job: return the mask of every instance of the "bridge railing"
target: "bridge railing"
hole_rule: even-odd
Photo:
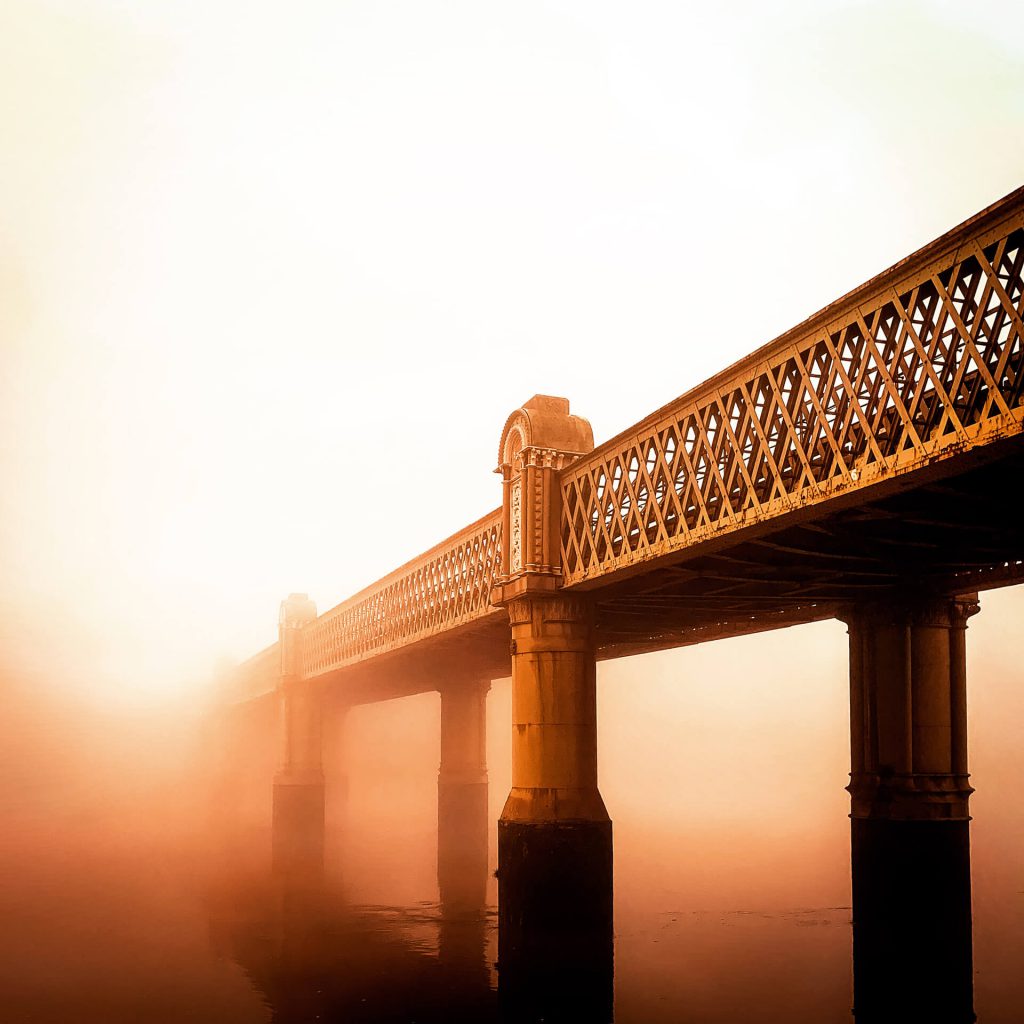
[[[1024,189],[1018,191],[941,238],[562,471],[561,557],[566,586],[697,544],[718,535],[924,465],[1006,433],[1019,432],[1024,414],[1024,282]]]
[[[500,568],[501,509],[494,511],[320,616],[303,631],[303,674],[308,677],[335,670],[474,621],[494,612],[489,597]]]
[[[1001,201],[560,472],[562,582],[568,586],[702,543],[709,539],[914,469],[1011,433],[1021,433],[1024,414],[1024,188]],[[312,678],[494,614],[489,597],[501,570],[501,510],[496,510],[327,612],[303,630],[302,674]],[[275,644],[239,667],[235,689],[253,696],[277,686],[278,654]]]

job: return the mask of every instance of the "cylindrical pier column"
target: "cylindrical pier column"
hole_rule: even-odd
[[[279,687],[281,718],[281,759],[274,779],[272,839],[274,868],[283,872],[321,870],[323,865],[324,839],[324,780],[321,744],[321,695],[317,686],[302,678],[301,653],[301,631],[304,626],[316,618],[315,605],[305,595],[294,594],[281,604],[279,643],[281,658],[281,673]]]
[[[486,759],[486,699],[490,686],[490,680],[454,680],[441,687],[440,760],[438,779],[438,885],[443,914],[449,917],[454,913],[482,913],[486,903],[488,852],[488,785]]]
[[[508,607],[512,631],[512,788],[501,818],[502,823],[583,822],[609,822],[597,783],[596,671],[590,611],[584,599],[560,594],[515,598]]]
[[[967,760],[965,634],[967,618],[978,609],[976,596],[956,599],[913,598],[851,611],[848,617],[851,658],[851,819],[854,940],[854,1013],[865,1022],[920,1020],[958,1024],[974,1020],[971,942],[970,858]]]

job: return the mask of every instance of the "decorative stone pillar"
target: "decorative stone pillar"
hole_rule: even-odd
[[[486,901],[488,854],[488,785],[486,759],[486,701],[490,680],[451,681],[441,689],[441,736],[438,781],[438,883],[443,916],[449,918],[454,914],[482,914]]]
[[[511,833],[540,824],[557,823],[559,833],[571,823],[599,823],[602,831],[610,831],[610,822],[597,784],[596,669],[591,612],[588,601],[565,593],[516,597],[507,605],[512,628],[513,695],[512,787],[502,815],[500,827]]]
[[[322,767],[320,694],[318,688],[302,678],[302,629],[316,618],[316,605],[304,594],[292,594],[281,605],[279,621],[279,645],[281,664],[279,687],[281,718],[281,758],[274,780],[273,803],[273,859],[276,870],[304,870],[322,867],[324,842],[324,776]]]
[[[937,1022],[973,1022],[969,815],[965,634],[967,618],[978,610],[977,595],[955,599],[920,596],[854,610],[849,614],[851,685],[851,819],[856,1017],[868,1021],[922,1019]]]
[[[571,955],[590,972],[607,959],[610,971],[612,892],[612,827],[597,785],[596,674],[592,608],[584,596],[561,592],[560,523],[562,501],[557,472],[594,447],[590,423],[569,413],[568,400],[537,395],[509,417],[502,436],[499,459],[504,495],[503,575],[491,598],[508,609],[512,633],[512,787],[498,825],[499,941],[503,985],[553,969],[563,981],[572,978],[565,959]],[[526,992],[532,982],[512,986]],[[542,980],[535,991],[548,990]]]

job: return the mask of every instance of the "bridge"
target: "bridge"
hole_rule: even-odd
[[[596,661],[835,617],[850,625],[851,783],[855,942],[887,932],[896,956],[900,930],[868,909],[867,891],[927,914],[927,887],[956,876],[967,895],[935,928],[970,927],[965,629],[982,591],[1022,580],[1024,529],[1017,488],[1024,465],[1024,191],[1019,189],[618,435],[595,447],[590,425],[563,398],[537,395],[507,417],[498,447],[501,506],[322,615],[303,594],[282,603],[278,642],[239,666],[230,685],[239,717],[264,707],[284,722],[274,793],[275,856],[292,857],[297,837],[322,833],[324,797],[321,721],[325,710],[436,689],[442,699],[442,759],[439,777],[440,868],[462,876],[487,832],[483,702],[490,679],[512,675],[513,786],[499,824],[499,898],[503,965],[558,920],[610,921],[612,828],[597,786]]]

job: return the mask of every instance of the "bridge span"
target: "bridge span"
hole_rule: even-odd
[[[965,630],[980,591],[1021,581],[1024,562],[1024,524],[1018,488],[1024,463],[1024,189],[1019,189],[618,435],[595,447],[590,426],[563,398],[536,395],[507,418],[498,447],[501,506],[322,615],[303,594],[282,603],[278,642],[238,667],[232,686],[239,713],[266,706],[285,723],[274,797],[275,846],[282,859],[295,855],[295,836],[323,835],[322,710],[431,690],[442,693],[442,759],[438,787],[443,861],[464,874],[463,847],[479,862],[479,832],[487,832],[483,702],[491,678],[513,676],[513,786],[499,825],[499,891],[504,965],[532,946],[531,926],[567,920],[610,921],[611,826],[597,787],[595,662],[837,616],[850,624],[851,778],[855,935],[900,934],[891,917],[881,921],[864,894],[885,890],[890,906],[927,907],[926,885],[966,879],[967,902],[948,912],[936,929],[970,928]]]

